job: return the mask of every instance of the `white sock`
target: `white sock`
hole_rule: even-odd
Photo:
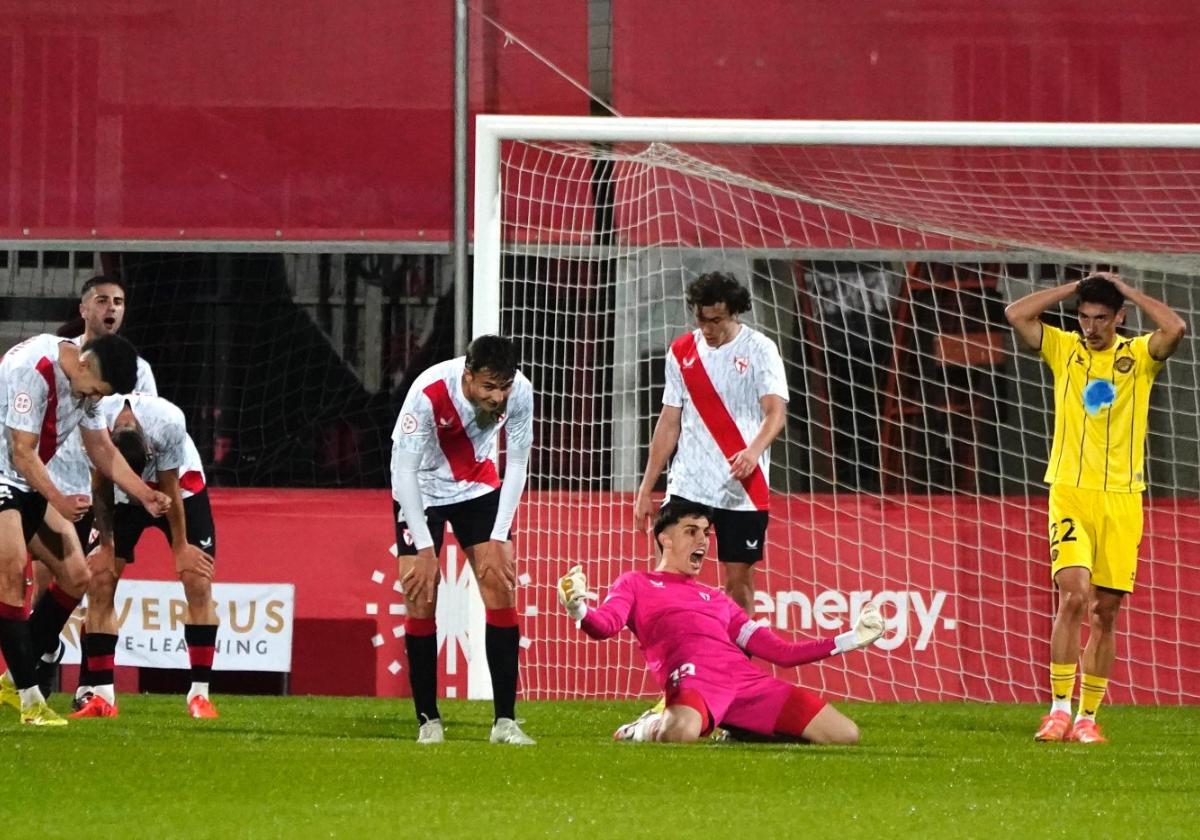
[[[28,708],[36,704],[45,702],[45,699],[37,685],[24,689],[18,689],[22,709]]]
[[[1064,712],[1069,716],[1072,712],[1070,699],[1059,700],[1055,699],[1052,702],[1051,712]]]
[[[92,686],[81,685],[77,687],[74,695],[76,700],[81,700],[89,693],[95,693]]]
[[[205,682],[193,682],[187,696],[187,701],[189,702],[195,697],[200,696],[207,699],[209,691],[209,684]]]
[[[1075,722],[1079,722],[1081,720],[1095,720],[1095,714],[1090,715],[1084,712],[1085,711],[1081,708],[1076,715]]]
[[[102,698],[111,704],[115,704],[115,690],[112,684],[100,685],[93,688],[94,693]]]

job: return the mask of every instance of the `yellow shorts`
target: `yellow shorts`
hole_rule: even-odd
[[[1142,493],[1116,493],[1082,489],[1056,484],[1051,486],[1049,498],[1049,542],[1052,578],[1064,567],[1085,567],[1091,571],[1092,585],[1132,593],[1136,575],[1138,550],[1143,530]]]

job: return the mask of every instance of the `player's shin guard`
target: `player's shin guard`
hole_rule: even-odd
[[[485,618],[485,649],[492,683],[495,715],[496,719],[506,718],[515,720],[515,702],[518,682],[520,634],[516,608],[486,609]]]
[[[408,659],[408,675],[418,723],[440,719],[437,705],[437,646],[436,623],[434,618],[418,618],[410,616],[406,619],[405,647]]]
[[[0,649],[17,689],[24,690],[36,685],[37,681],[35,663],[36,659],[29,624],[25,617],[23,608],[0,603]]]
[[[87,666],[91,680],[88,684],[97,687],[107,686],[111,687],[114,683],[115,653],[118,638],[116,634],[96,633],[90,633],[84,638],[83,659]],[[106,696],[107,701],[112,702],[113,698]]]
[[[40,656],[57,650],[61,631],[81,599],[70,595],[60,588],[56,583],[52,582],[37,601],[29,617],[29,627],[36,655]]]
[[[218,625],[187,624],[184,628],[184,636],[187,646],[193,684],[199,683],[205,685],[211,681]]]

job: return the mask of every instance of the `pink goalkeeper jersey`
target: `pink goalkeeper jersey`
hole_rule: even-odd
[[[588,611],[579,625],[591,638],[609,638],[627,625],[638,639],[647,665],[665,688],[672,673],[682,665],[691,664],[695,677],[716,683],[731,684],[744,677],[762,677],[762,672],[750,662],[745,652],[753,635],[771,636],[771,644],[753,652],[779,664],[798,664],[826,657],[834,651],[834,640],[794,643],[784,642],[756,623],[724,592],[697,582],[690,576],[666,572],[629,572],[618,577],[601,606]]]

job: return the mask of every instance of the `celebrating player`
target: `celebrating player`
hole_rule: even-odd
[[[616,740],[694,742],[720,725],[771,739],[801,739],[812,743],[857,744],[859,734],[856,725],[814,693],[768,675],[749,662],[747,653],[788,668],[868,646],[883,634],[883,620],[875,604],[865,605],[852,630],[829,639],[789,643],[750,619],[744,610],[725,594],[696,582],[709,545],[711,527],[707,507],[690,501],[672,500],[659,511],[653,531],[662,553],[656,572],[628,572],[617,578],[602,606],[591,610],[586,606],[587,583],[578,566],[559,581],[559,600],[591,639],[608,639],[627,625],[637,638],[647,664],[666,693],[665,711],[652,710],[613,733]]]
[[[27,548],[35,533],[54,545],[53,557],[82,559],[82,551],[72,525],[89,507],[88,498],[65,494],[55,485],[44,465],[73,430],[81,427],[83,444],[92,463],[157,517],[170,505],[166,496],[148,487],[128,465],[111,442],[96,404],[99,397],[134,387],[137,353],[127,341],[114,335],[96,338],[82,348],[52,335],[38,335],[12,348],[0,363],[0,409],[7,427],[0,439],[0,646],[9,669],[0,679],[0,702],[20,708],[22,722],[38,725],[61,725],[66,722],[49,709],[37,684],[36,666],[37,652],[50,649],[87,585],[86,572],[77,591],[51,589],[52,598],[42,598],[27,622],[24,617],[24,570]],[[61,525],[45,516],[48,505],[61,514]]]
[[[739,316],[751,308],[750,294],[731,274],[715,272],[699,276],[687,289],[687,304],[695,315],[698,328],[674,340],[666,359],[666,380],[662,409],[653,433],[646,469],[634,504],[635,527],[649,529],[653,518],[652,489],[672,453],[667,486],[667,500],[691,500],[710,507],[725,590],[746,613],[754,612],[753,565],[763,558],[768,517],[769,447],[784,427],[788,389],[782,360],[777,348],[766,336],[739,322]]]
[[[90,690],[72,718],[118,716],[113,676],[118,624],[114,606],[116,588],[126,566],[135,560],[134,548],[146,528],[153,525],[163,531],[170,544],[188,605],[184,634],[193,680],[187,698],[187,711],[192,718],[215,718],[219,715],[208,697],[218,625],[212,598],[213,558],[216,550],[214,526],[200,455],[187,432],[183,412],[165,398],[135,394],[105,398],[100,406],[115,443],[131,465],[141,469],[144,480],[156,483],[172,502],[166,518],[156,520],[121,495],[116,498],[111,483],[100,481],[96,497],[96,524],[100,534],[100,547],[90,556],[91,571],[83,655],[88,665]]]
[[[523,491],[533,431],[533,391],[529,380],[517,370],[516,348],[508,338],[487,335],[474,339],[464,356],[433,365],[414,380],[393,431],[392,481],[399,567],[407,603],[406,638],[409,677],[419,726],[418,743],[442,743],[444,731],[437,705],[437,643],[435,617],[440,551],[447,521],[472,565],[486,611],[485,649],[492,682],[496,718],[490,734],[491,743],[534,744],[514,720],[519,668],[519,632],[515,602],[516,575],[509,530]],[[496,468],[499,433],[506,428],[507,454],[503,483]]]
[[[1155,378],[1186,333],[1186,323],[1166,305],[1130,287],[1116,275],[1099,272],[1079,281],[1031,293],[1008,306],[1005,315],[1024,344],[1038,351],[1054,376],[1055,430],[1045,480],[1049,485],[1049,542],[1052,577],[1060,595],[1051,636],[1050,671],[1052,706],[1034,737],[1039,741],[1106,742],[1094,719],[1104,696],[1115,655],[1115,629],[1122,598],[1133,590],[1143,523],[1141,492],[1145,489],[1143,466],[1150,391]],[[1081,335],[1041,323],[1040,314],[1076,293]],[[1129,339],[1116,333],[1124,321],[1126,300],[1140,307],[1158,327],[1154,332]],[[1078,712],[1072,725],[1071,704],[1080,652],[1080,625],[1086,617],[1090,630],[1082,658],[1083,671]]]

